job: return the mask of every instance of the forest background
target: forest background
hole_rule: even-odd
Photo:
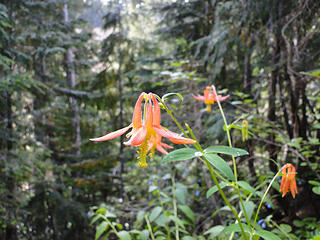
[[[147,224],[142,216],[147,213],[154,232],[165,226],[158,202],[176,198],[183,207],[179,208],[179,219],[171,218],[172,222],[183,225],[181,236],[185,239],[215,239],[214,225],[228,225],[230,213],[218,195],[206,196],[208,188],[213,186],[209,173],[197,159],[165,164],[158,153],[145,169],[138,167],[135,150],[120,143],[123,139],[96,144],[88,140],[130,124],[134,103],[141,92],[152,92],[161,96],[170,92],[179,92],[183,97],[183,101],[173,96],[167,101],[180,122],[188,122],[202,146],[227,144],[223,123],[216,104],[210,114],[206,112],[204,104],[195,100],[191,94],[202,94],[205,87],[212,84],[230,97],[222,103],[229,123],[245,118],[249,123],[250,138],[243,143],[239,129],[232,129],[233,146],[247,150],[250,155],[237,158],[239,176],[255,188],[275,175],[281,165],[290,162],[297,168],[298,193],[295,199],[288,195],[282,199],[279,189],[280,180],[275,182],[261,211],[259,225],[278,234],[283,239],[311,239],[320,234],[320,140],[320,50],[320,0],[178,0],[174,1],[140,0],[110,0],[101,2],[97,0],[2,0],[0,4],[0,231],[0,239],[95,239],[99,225],[90,223],[98,206],[107,210],[112,218],[126,231],[136,230],[136,239],[148,239]],[[174,131],[180,132],[168,115],[163,114],[162,121]],[[166,205],[166,215],[173,211],[170,205]],[[108,239],[116,239],[115,234],[109,234]],[[164,237],[159,233],[158,239],[169,239]]]

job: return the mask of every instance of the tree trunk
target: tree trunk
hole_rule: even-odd
[[[119,65],[118,70],[118,77],[117,75],[118,81],[119,101],[119,111],[120,109],[119,116],[119,124],[120,124],[119,128],[123,128],[123,106],[122,85],[122,75],[121,71],[122,63],[122,52],[121,47],[122,35],[121,14],[121,5],[119,0],[118,5],[119,9],[117,22],[119,34],[118,43],[118,61]],[[123,142],[124,138],[121,134],[120,141],[119,158],[121,166],[120,167],[120,187],[121,197],[124,201],[125,194],[124,193],[124,184],[123,180],[124,166],[125,161],[123,157],[122,157],[124,145]]]
[[[280,55],[280,32],[277,25],[275,26],[274,12],[275,13],[277,9],[276,7],[271,14],[272,21],[271,22],[271,31],[274,40],[272,48],[272,56],[271,65],[273,68],[269,81],[268,96],[268,111],[267,118],[270,125],[272,125],[276,120],[276,85],[280,75],[279,68],[277,65],[279,63]],[[268,139],[271,143],[267,145],[267,149],[269,153],[269,159],[270,157],[269,166],[270,170],[277,173],[277,165],[272,160],[276,161],[277,157],[277,147],[273,144],[275,141],[275,134],[271,130]]]
[[[77,157],[79,157],[81,153],[81,147],[80,116],[79,109],[77,101],[74,97],[69,97],[69,101],[73,115],[72,120],[72,131],[75,142],[74,147],[74,151]],[[76,79],[75,68],[74,63],[73,52],[71,48],[66,49],[65,58],[65,67],[67,75],[66,78],[67,82],[67,86],[71,89],[73,89],[76,85]],[[66,1],[63,6],[63,9],[64,23],[67,24],[69,23],[69,19],[68,4]]]

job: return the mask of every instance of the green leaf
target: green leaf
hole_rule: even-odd
[[[99,239],[100,236],[104,233],[108,226],[108,222],[104,221],[100,223],[97,228],[95,236],[95,240]]]
[[[191,236],[185,236],[181,239],[184,240],[197,240],[197,239]]]
[[[294,220],[293,223],[293,225],[297,227],[301,227],[305,225],[306,224],[302,221],[298,220]]]
[[[154,209],[152,210],[149,218],[150,222],[152,222],[159,216],[162,211],[162,207],[158,206],[154,207],[156,208],[152,208]]]
[[[182,222],[179,218],[172,215],[169,217],[169,218],[177,224],[182,228],[185,229],[185,227],[183,221]]]
[[[193,212],[190,208],[189,206],[185,205],[178,205],[178,207],[192,222],[196,221],[195,220],[194,214]]]
[[[184,100],[181,94],[177,93],[168,93],[164,95],[163,94],[162,100],[164,101],[168,98],[172,96],[177,95],[181,100],[182,102]]]
[[[105,217],[110,218],[116,218],[116,215],[112,213],[107,211],[105,214]]]
[[[226,226],[218,225],[216,226],[215,226],[211,228],[204,233],[204,235],[211,234],[210,236],[213,237],[218,236],[225,227]]]
[[[230,179],[230,180],[234,181],[235,179],[235,178],[232,171],[230,167],[225,161],[224,159],[223,159],[219,156],[215,154],[211,154],[207,153],[204,155],[211,164],[219,171],[224,175]]]
[[[309,180],[308,183],[315,186],[320,186],[320,182],[312,180]]]
[[[318,187],[313,187],[312,190],[314,193],[320,195],[320,186],[316,186]]]
[[[103,216],[100,214],[99,214],[94,217],[93,218],[90,223],[90,226],[94,223]]]
[[[164,163],[175,161],[179,161],[191,159],[195,157],[195,153],[198,152],[196,149],[188,148],[183,148],[171,152],[164,157],[163,160]]]
[[[185,204],[186,200],[186,198],[188,191],[187,193],[187,188],[183,185],[178,184],[177,183],[176,188],[173,192],[173,193],[177,199],[181,204]]]
[[[219,235],[222,234],[232,232],[241,232],[241,229],[239,224],[232,224],[230,225],[226,227],[225,227],[223,231],[221,231]],[[242,223],[242,227],[243,226],[245,232],[250,232],[250,229],[246,224]]]
[[[148,240],[149,238],[149,231],[145,229],[144,230],[140,232],[140,234],[141,240]]]
[[[206,195],[208,199],[212,194],[213,194],[218,191],[218,187],[216,185],[212,187],[207,191]],[[222,182],[219,184],[221,189],[222,189],[227,186],[228,186],[228,184],[224,182]]]
[[[316,236],[311,240],[320,240],[320,235]]]
[[[280,226],[279,226],[284,232],[289,233],[293,230],[292,229],[290,225],[286,224],[280,224]]]
[[[250,221],[254,208],[255,208],[255,204],[251,201],[247,201],[243,202],[244,207],[246,211],[248,218]],[[240,207],[243,212],[242,205],[240,203],[239,201],[239,203]]]
[[[166,225],[169,221],[169,217],[164,214],[161,214],[155,221],[155,223],[159,226],[165,227]]]
[[[239,186],[253,194],[255,196],[256,196],[256,192],[254,188],[249,185],[250,184],[244,181],[238,181],[237,183]]]
[[[249,155],[249,153],[245,150],[239,148],[235,148],[226,146],[210,146],[204,150],[204,152],[209,153],[219,153],[224,154],[231,155],[236,157],[245,155]]]
[[[121,231],[119,232],[118,233],[118,234],[121,240],[131,240],[131,236],[130,236],[129,232],[125,231]]]
[[[265,239],[270,240],[281,240],[278,236],[271,232],[264,230],[258,230],[260,231],[256,231],[256,234]]]

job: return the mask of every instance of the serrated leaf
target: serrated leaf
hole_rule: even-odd
[[[256,231],[256,234],[265,239],[272,240],[281,240],[278,236],[271,232],[264,230],[258,230],[260,231]]]
[[[238,181],[237,183],[239,186],[253,194],[255,196],[256,196],[256,192],[254,188],[249,185],[250,184],[244,181]]]
[[[218,187],[216,185],[212,187],[207,191],[206,196],[208,198],[213,194],[218,191]],[[221,189],[222,189],[227,186],[228,186],[228,184],[224,182],[222,182],[219,184]]]
[[[152,208],[154,209],[152,210],[149,218],[150,222],[152,222],[159,216],[162,211],[162,207],[158,206],[154,207],[156,208]]]
[[[195,157],[195,153],[198,152],[196,149],[188,148],[183,148],[181,149],[175,150],[166,155],[165,156],[162,161],[165,163],[171,162],[174,161],[179,161],[191,159]]]
[[[238,148],[236,148],[225,146],[210,146],[204,150],[204,152],[209,153],[219,153],[224,154],[231,155],[236,157],[245,155],[249,155],[249,154],[246,150]]]
[[[194,214],[190,207],[186,205],[178,205],[178,207],[189,219],[193,222],[195,221]]]
[[[235,178],[232,171],[230,167],[225,161],[225,160],[221,158],[221,157],[216,154],[212,154],[206,153],[204,155],[211,164],[220,172],[234,182]]]
[[[122,231],[118,232],[118,234],[120,238],[120,240],[131,240],[131,236],[130,236],[129,232],[125,231]]]
[[[99,239],[102,234],[104,233],[107,228],[108,224],[109,223],[104,221],[100,223],[97,228],[95,236],[95,240]]]

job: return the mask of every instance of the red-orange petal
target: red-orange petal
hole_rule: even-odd
[[[161,145],[157,144],[156,147],[156,149],[160,152],[164,154],[168,154],[168,153]]]
[[[200,95],[194,96],[196,95],[192,95],[196,100],[201,101],[205,101],[205,97]]]
[[[225,96],[219,95],[215,97],[215,101],[220,101],[218,102],[226,100],[229,96],[230,95]]]
[[[104,136],[96,138],[88,139],[91,141],[106,141],[120,136],[126,132],[132,127],[132,124],[130,124],[130,125],[126,127],[110,133]]]
[[[173,149],[173,147],[167,144],[163,143],[161,143],[161,146],[168,149]]]
[[[288,175],[286,174],[283,176],[285,177],[284,181],[283,192],[282,197],[284,197],[288,191],[289,187],[290,184]]]
[[[138,128],[141,127],[142,123],[141,116],[141,104],[143,99],[146,94],[147,93],[142,92],[139,97],[135,105],[133,115],[132,121],[133,125],[134,128]]]
[[[151,93],[151,95],[153,103],[154,108],[153,111],[153,124],[156,125],[160,125],[161,120],[161,116],[160,107],[156,98],[154,94]]]
[[[154,125],[153,127],[157,133],[161,135],[162,137],[166,137],[167,138],[174,143],[179,144],[194,144],[195,142],[195,140],[187,138],[182,137],[178,134],[169,130],[165,129],[164,128],[160,126],[156,126]]]
[[[294,181],[291,181],[290,184],[290,188],[291,194],[293,197],[294,198],[295,198],[296,192],[295,193]]]
[[[137,146],[139,145],[145,140],[147,132],[147,128],[144,126],[143,126],[137,130],[131,137],[129,140],[129,141],[123,143],[126,145]]]

